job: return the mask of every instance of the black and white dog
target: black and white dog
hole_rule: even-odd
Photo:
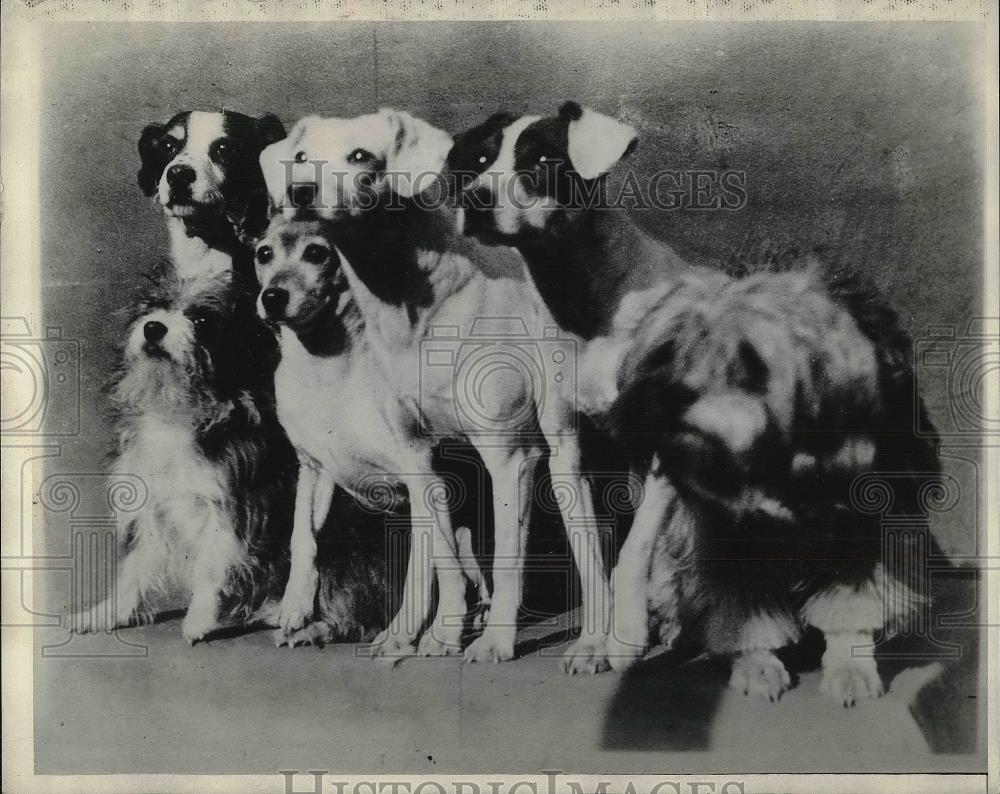
[[[284,127],[278,118],[270,114],[257,118],[234,112],[183,111],[164,124],[150,124],[143,130],[138,146],[142,164],[138,177],[139,186],[147,196],[155,196],[167,218],[172,260],[181,276],[212,274],[232,269],[242,276],[253,277],[252,254],[237,232],[255,195],[266,193],[258,160],[260,152],[267,146],[285,137]]]
[[[465,187],[464,229],[484,240],[515,245],[525,257],[536,287],[562,325],[582,339],[581,393],[589,395],[589,408],[618,437],[645,478],[645,495],[613,576],[614,622],[607,660],[615,668],[628,666],[647,649],[651,617],[668,639],[681,628],[699,628],[709,651],[735,656],[731,685],[775,699],[791,684],[786,669],[772,652],[797,639],[805,623],[822,629],[827,641],[823,689],[845,705],[883,691],[871,651],[874,636],[909,616],[921,601],[908,582],[893,576],[882,562],[881,527],[857,508],[850,488],[858,476],[892,471],[910,476],[904,500],[919,512],[919,481],[937,475],[935,445],[914,436],[910,422],[924,407],[915,394],[906,338],[893,312],[868,287],[850,276],[814,268],[731,281],[725,274],[685,267],[668,249],[651,241],[600,199],[607,172],[635,146],[635,130],[611,118],[568,102],[554,118],[497,116],[459,137],[449,160]]]

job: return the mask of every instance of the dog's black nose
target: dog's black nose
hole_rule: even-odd
[[[289,186],[288,191],[289,198],[292,205],[298,208],[310,208],[315,206],[318,193],[318,186],[314,183],[296,183]]]
[[[185,165],[174,165],[169,168],[167,172],[167,181],[171,187],[186,187],[191,185],[196,179],[197,175],[195,171],[192,167]]]
[[[289,300],[289,294],[287,290],[276,288],[269,288],[264,290],[261,296],[261,301],[263,306],[269,317],[273,319],[279,319],[283,316]]]
[[[145,323],[143,331],[146,340],[153,343],[158,342],[163,339],[167,332],[166,325],[158,321],[149,321]]]

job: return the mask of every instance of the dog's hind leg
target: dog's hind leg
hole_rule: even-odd
[[[527,542],[527,526],[532,503],[533,484],[541,449],[510,446],[507,438],[508,446],[480,445],[478,449],[492,478],[495,537],[493,572],[494,589],[489,618],[483,634],[471,643],[465,653],[465,660],[472,662],[498,662],[513,659],[519,609],[521,604],[523,568]]]
[[[314,612],[318,583],[316,532],[323,524],[328,513],[335,488],[335,482],[330,475],[311,466],[302,464],[299,469],[299,477],[296,490],[292,534],[290,544],[291,560],[289,576],[280,606],[277,629],[274,634],[276,645],[286,644],[288,637],[308,623]]]
[[[223,510],[212,512],[206,521],[198,544],[190,577],[192,597],[182,624],[182,636],[191,645],[203,639],[212,631],[219,627],[219,613],[221,598],[230,574],[240,562],[242,549],[234,528]]]
[[[461,653],[461,634],[468,608],[466,599],[465,568],[459,558],[458,537],[452,529],[449,504],[427,504],[427,509],[431,512],[435,531],[432,537],[432,563],[438,583],[439,594],[437,610],[432,622],[420,639],[418,653],[423,656],[440,656]],[[440,494],[448,493],[443,483],[436,478],[433,482]],[[472,556],[472,562],[478,571],[478,566]],[[467,552],[471,555],[471,541]],[[411,510],[414,501],[411,496]]]
[[[612,623],[607,645],[608,662],[614,670],[627,669],[646,652],[649,639],[649,619],[648,588],[653,551],[657,535],[664,529],[664,523],[677,496],[676,491],[667,478],[651,472],[645,477],[642,501],[638,506],[632,526],[619,555],[619,560],[611,576],[612,605]]]
[[[598,673],[608,669],[607,642],[611,617],[611,592],[604,565],[600,533],[595,514],[591,484],[581,473],[580,449],[575,433],[562,433],[548,438],[551,451],[550,467],[554,489],[561,485],[568,488],[573,498],[557,500],[581,582],[581,635],[568,649],[562,661],[564,671],[570,673]]]

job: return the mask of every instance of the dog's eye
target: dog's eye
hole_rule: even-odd
[[[273,250],[270,246],[264,245],[257,249],[255,257],[258,264],[264,265],[269,263],[273,258]]]
[[[232,146],[231,143],[225,140],[219,140],[213,144],[210,156],[214,159],[224,158],[231,154],[232,150]]]
[[[294,159],[296,163],[305,163],[308,159],[305,151],[300,150],[294,154]]]
[[[376,159],[374,155],[366,150],[359,148],[350,153],[347,158],[349,163],[356,164],[365,164],[373,161]]]
[[[308,244],[304,250],[303,255],[304,260],[312,264],[321,264],[329,258],[330,254],[330,249],[324,246],[317,244]]]
[[[163,137],[160,142],[160,147],[166,154],[174,154],[178,149],[178,142],[174,139],[170,137]]]

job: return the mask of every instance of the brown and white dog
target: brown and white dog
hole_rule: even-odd
[[[317,589],[316,536],[327,517],[335,487],[343,487],[365,505],[387,511],[405,506],[404,487],[410,503],[412,541],[402,603],[386,630],[375,641],[375,654],[396,657],[418,652],[430,656],[449,652],[441,643],[442,634],[454,631],[456,644],[467,612],[464,572],[479,591],[480,602],[489,601],[484,581],[472,554],[469,529],[453,532],[446,498],[441,498],[454,486],[435,472],[432,464],[433,440],[416,432],[419,419],[391,387],[391,377],[364,334],[364,318],[347,286],[340,254],[334,246],[329,223],[318,218],[292,219],[277,215],[256,245],[256,271],[262,288],[257,302],[258,314],[276,328],[282,357],[274,377],[278,418],[297,452],[299,467],[291,541],[291,568],[277,619],[279,644],[308,642]],[[423,631],[431,617],[433,565],[439,585],[436,631]]]
[[[387,109],[353,119],[306,117],[294,125],[288,138],[265,149],[260,161],[273,203],[291,216],[306,210],[334,224],[337,244],[344,255],[344,271],[364,322],[364,339],[390,380],[396,400],[415,407],[421,430],[429,439],[465,438],[477,449],[492,479],[493,510],[496,533],[492,605],[486,629],[465,651],[467,661],[500,661],[513,658],[533,479],[546,443],[552,452],[552,469],[578,496],[584,514],[594,515],[590,489],[580,470],[580,449],[575,430],[575,405],[558,384],[576,357],[552,331],[556,326],[525,278],[517,259],[491,252],[456,234],[453,213],[443,200],[441,175],[452,141],[448,134],[406,113]],[[571,521],[565,516],[567,527],[585,525],[570,538],[584,586],[585,630],[566,658],[569,670],[596,670],[602,663],[610,596],[602,562],[596,521]],[[457,632],[438,620],[428,641],[441,654],[459,649]]]
[[[262,148],[286,136],[284,127],[278,118],[270,114],[257,118],[234,112],[183,111],[177,114],[164,124],[150,124],[143,130],[138,145],[142,165],[138,175],[138,183],[144,194],[156,198],[167,220],[172,260],[180,277],[214,274],[232,269],[244,277],[253,273],[252,255],[247,245],[235,234],[235,228],[241,223],[254,196],[265,191],[258,160]]]
[[[525,258],[534,283],[563,328],[582,338],[581,391],[589,396],[588,410],[605,420],[645,477],[645,495],[613,576],[614,622],[607,653],[612,667],[627,667],[648,647],[648,612],[668,639],[687,626],[699,630],[709,652],[735,655],[731,685],[776,699],[791,681],[773,651],[797,639],[804,623],[820,628],[827,638],[823,689],[845,704],[882,691],[873,657],[854,654],[857,647],[871,648],[875,634],[909,616],[921,599],[882,565],[880,524],[857,508],[850,486],[859,475],[891,471],[910,475],[909,499],[917,510],[915,481],[936,475],[934,446],[914,437],[908,423],[924,407],[915,396],[906,343],[894,314],[864,285],[843,275],[805,269],[732,281],[723,274],[685,267],[668,248],[650,242],[616,209],[590,204],[580,198],[599,196],[605,174],[634,147],[635,131],[611,118],[568,102],[555,118],[497,116],[460,137],[449,159],[465,187],[464,229],[485,240],[515,245]]]

